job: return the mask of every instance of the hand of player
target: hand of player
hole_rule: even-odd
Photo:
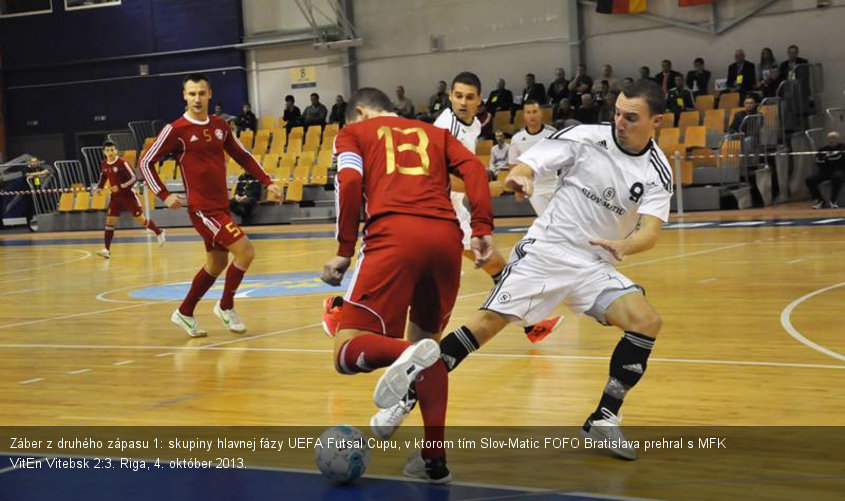
[[[268,193],[270,193],[274,196],[273,200],[278,202],[282,204],[283,200],[282,192],[279,186],[275,184],[270,184],[267,188]]]
[[[171,193],[164,201],[166,206],[171,209],[178,209],[183,207],[187,205],[187,202],[184,196],[180,194]]]
[[[338,286],[341,284],[344,274],[349,267],[351,262],[351,258],[339,256],[336,256],[326,262],[321,276],[321,280],[326,283],[333,286]]]
[[[614,240],[598,239],[588,242],[592,245],[598,246],[609,252],[617,260],[621,262],[626,254],[625,244],[623,240]]]
[[[116,193],[117,192],[119,188],[116,186],[112,186],[111,185],[110,190],[112,193]]]
[[[505,180],[505,188],[514,192],[516,201],[521,203],[526,198],[530,197],[533,193],[533,179],[526,176],[515,175],[509,174]]]
[[[472,251],[475,256],[475,267],[479,268],[488,262],[493,255],[495,248],[492,234],[471,238],[470,246]]]

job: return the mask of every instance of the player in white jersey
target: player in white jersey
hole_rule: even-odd
[[[525,128],[520,130],[513,135],[508,154],[508,164],[512,168],[518,164],[518,158],[541,140],[550,136],[558,130],[553,127],[542,123],[542,111],[538,102],[534,100],[528,100],[523,105],[523,115],[525,123]],[[534,182],[534,191],[529,200],[537,216],[541,215],[550,202],[557,186],[557,177],[556,172],[541,175],[535,175]]]
[[[616,270],[614,264],[628,255],[645,251],[653,247],[668,216],[672,189],[672,175],[667,159],[650,138],[661,120],[664,103],[662,89],[652,81],[639,81],[625,87],[617,100],[614,124],[580,125],[565,129],[540,142],[519,158],[519,163],[508,176],[505,184],[521,197],[532,195],[534,177],[560,171],[559,186],[550,205],[533,224],[525,237],[515,247],[501,279],[473,319],[443,338],[440,344],[442,356],[450,370],[511,322],[530,323],[545,316],[562,302],[575,312],[588,314],[603,324],[619,327],[624,333],[611,357],[609,378],[596,411],[587,419],[582,430],[585,435],[598,440],[610,439],[615,453],[627,459],[636,459],[636,451],[625,442],[619,427],[619,410],[625,395],[642,377],[663,320],[645,298],[642,288]]]

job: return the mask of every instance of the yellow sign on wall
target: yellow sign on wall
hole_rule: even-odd
[[[305,66],[301,67],[291,68],[290,72],[291,88],[296,89],[314,87],[316,87],[316,68],[313,66]]]

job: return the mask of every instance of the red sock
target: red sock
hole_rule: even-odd
[[[445,364],[442,360],[438,360],[434,365],[421,372],[416,382],[417,396],[424,424],[424,432],[426,443],[438,442],[442,444],[445,438],[445,425],[448,396],[448,371]],[[446,456],[445,447],[436,448],[422,448],[422,457],[428,459]]]
[[[151,230],[158,236],[161,232],[160,228],[150,219],[151,220],[147,220],[146,227],[147,228]]]
[[[179,308],[180,313],[186,316],[193,316],[195,307],[198,302],[215,282],[217,277],[207,272],[203,266],[195,276],[193,280],[189,291]]]
[[[233,259],[227,270],[225,280],[224,289],[220,303],[221,310],[229,310],[233,308],[234,296],[246,272],[246,270],[238,266]]]
[[[110,226],[106,226],[105,229],[105,238],[104,236],[105,249],[109,250],[114,234],[114,227]]]
[[[336,367],[339,373],[352,374],[364,372],[371,372],[376,369],[388,366],[394,362],[411,343],[401,339],[375,334],[365,334],[350,339],[340,348],[336,362]]]

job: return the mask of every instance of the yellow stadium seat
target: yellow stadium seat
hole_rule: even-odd
[[[339,124],[335,123],[331,123],[326,125],[323,131],[323,136],[324,138],[328,136],[335,136],[338,134],[339,130]]]
[[[275,126],[277,128],[286,128],[287,122],[285,121],[283,116],[279,116]]]
[[[137,160],[137,151],[133,149],[134,150],[126,150],[122,153],[122,157],[130,166],[135,167]]]
[[[74,200],[73,207],[72,211],[86,211],[89,209],[90,199],[90,193],[84,190],[78,192]]]
[[[513,124],[513,131],[517,131],[525,127],[524,114],[524,110],[517,110],[514,115]]]
[[[550,108],[543,108],[541,109],[542,117],[542,122],[546,124],[552,124],[553,120],[553,109],[549,107]]]
[[[315,158],[316,154],[315,152],[306,151],[301,154],[297,162],[297,165],[305,165],[310,168],[314,163]]]
[[[317,166],[324,166],[329,169],[332,165],[332,157],[333,159],[332,151],[324,149],[319,152],[317,159]]]
[[[276,182],[279,186],[283,187],[289,184],[291,176],[292,169],[291,165],[282,164],[278,167],[277,171]]]
[[[281,157],[280,164],[281,166],[285,167],[293,168],[296,164],[297,156],[295,152],[287,152]]]
[[[291,184],[298,182],[303,184],[307,184],[310,178],[310,164],[298,164],[293,171],[293,178]]]
[[[280,155],[272,153],[265,155],[262,161],[262,167],[266,170],[277,167],[280,159]]]
[[[513,127],[511,123],[511,112],[507,110],[502,111],[497,111],[494,116],[493,120],[493,124],[494,130],[502,130],[506,134],[513,134]]]
[[[675,153],[678,152],[681,156],[681,181],[684,186],[692,183],[692,169],[693,165],[692,161],[684,159],[686,155],[686,147],[682,144],[675,144],[669,144],[661,145],[660,147],[669,161],[673,174],[676,175],[675,162]]]
[[[106,209],[107,205],[107,199],[108,187],[101,190],[92,197],[91,204],[91,210],[96,211],[101,211]]]
[[[293,136],[296,135],[300,136],[304,136],[305,132],[305,128],[302,126],[298,126],[296,127],[292,127],[289,132],[289,135]]]
[[[288,142],[287,153],[292,153],[296,156],[303,152],[302,136],[290,136]]]
[[[695,106],[701,115],[705,114],[707,110],[712,110],[715,106],[715,100],[713,95],[707,94],[709,95],[700,95],[695,98]]]
[[[698,126],[700,122],[700,116],[698,111],[685,111],[681,113],[679,120],[678,127],[683,135],[687,127]]]
[[[673,128],[674,126],[674,121],[675,117],[674,113],[670,112],[662,113],[662,120],[659,127],[660,129]],[[662,130],[658,133],[662,135]]]
[[[253,146],[255,133],[251,130],[244,130],[241,134],[239,138],[241,142],[246,148],[251,150]]]
[[[261,119],[261,129],[269,129],[274,128],[278,117],[274,117],[270,116],[272,117],[265,117]]]
[[[660,133],[658,140],[658,144],[662,149],[664,145],[676,144],[680,143],[680,128],[670,127],[672,128],[663,128]]]
[[[730,108],[727,124],[727,128],[729,128],[734,119],[735,116],[738,112],[746,110],[745,109],[744,107],[736,107],[731,109]]]
[[[61,194],[59,201],[58,210],[60,212],[69,212],[73,210],[74,206],[74,192],[66,192]]]
[[[729,109],[739,107],[740,102],[739,99],[739,92],[730,92],[728,93],[724,93],[720,95],[718,107],[722,109]]]
[[[686,148],[702,148],[706,147],[706,128],[703,126],[691,126],[687,128],[683,143]]]
[[[303,197],[303,183],[300,181],[292,181],[287,187],[285,198],[285,202],[301,202]]]
[[[285,150],[285,147],[287,139],[287,134],[285,129],[273,129],[272,133],[272,137],[270,145],[270,153],[279,154],[283,154]]]
[[[693,167],[715,167],[717,163],[716,158],[712,150],[705,148],[694,148],[689,152],[692,159]]]
[[[708,132],[709,131],[719,133],[724,133],[725,129],[725,116],[726,114],[724,109],[710,109],[705,111],[704,120],[703,124]]]
[[[479,156],[486,155],[490,155],[493,145],[493,140],[479,140],[476,144],[476,149],[475,153]]]
[[[505,181],[509,172],[510,171],[500,171],[497,173],[497,177],[496,182],[500,183],[501,187],[502,185],[503,192],[509,192],[509,191],[505,185]]]
[[[316,152],[319,150],[320,142],[320,138],[312,136],[313,137],[306,137],[303,147],[303,152]]]
[[[310,184],[317,185],[323,185],[327,184],[328,180],[328,167],[324,165],[317,164],[313,169],[311,173],[311,180]]]

